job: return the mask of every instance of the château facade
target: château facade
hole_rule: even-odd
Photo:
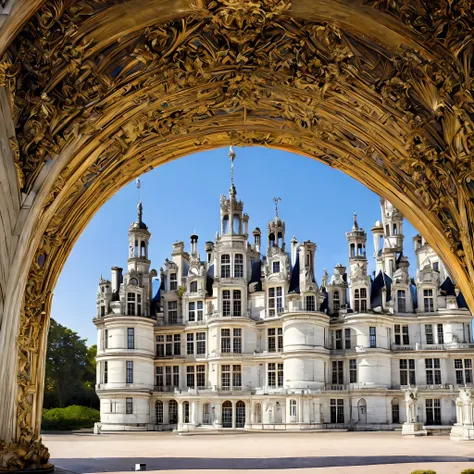
[[[148,251],[151,234],[143,221],[141,201],[138,206],[138,219],[130,227],[127,271],[112,266],[111,281],[100,278],[95,321],[98,331],[97,382],[102,430],[284,429],[288,430],[338,428],[367,429],[395,429],[407,420],[403,390],[416,385],[418,402],[414,419],[427,425],[450,425],[456,422],[455,401],[460,388],[473,383],[471,316],[462,295],[456,289],[441,260],[420,235],[415,238],[416,278],[409,277],[409,261],[404,255],[403,216],[391,203],[381,198],[381,218],[371,230],[374,238],[376,273],[368,274],[367,235],[355,218],[347,235],[348,267],[337,263],[331,276],[326,271],[319,285],[315,277],[316,244],[310,241],[298,242],[294,236],[287,246],[285,222],[277,215],[268,223],[265,233],[257,227],[249,236],[249,218],[232,182],[228,195],[220,198],[220,232],[205,244],[205,258],[197,251],[198,235],[191,235],[189,253],[182,242],[174,242],[172,252],[159,273],[151,268]],[[159,277],[160,289],[153,295],[152,280]]]

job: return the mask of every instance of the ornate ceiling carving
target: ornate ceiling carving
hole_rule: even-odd
[[[420,0],[347,2],[346,9],[352,15],[360,15],[360,22],[351,27],[339,11],[339,20],[321,17],[321,11],[341,7],[326,0],[182,0],[174,2],[164,21],[144,21],[139,13],[146,1],[58,0],[45,2],[22,28],[0,62],[0,86],[9,87],[17,137],[11,140],[20,187],[30,193],[45,163],[64,155],[74,140],[82,145],[68,154],[69,160],[51,188],[37,226],[41,230],[25,296],[20,325],[19,360],[18,439],[27,446],[40,435],[33,408],[41,388],[39,369],[51,290],[72,245],[96,209],[121,186],[149,168],[191,152],[229,144],[270,146],[302,153],[342,170],[395,202],[419,229],[431,231],[426,237],[444,257],[468,300],[474,303],[474,219],[473,124],[474,114],[472,57],[474,16],[468,0]],[[44,451],[37,462],[48,462]],[[394,45],[393,37],[407,39]],[[127,6],[135,16],[127,18]],[[25,459],[23,468],[33,464]]]

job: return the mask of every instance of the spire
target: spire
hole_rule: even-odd
[[[352,231],[354,231],[359,230],[359,226],[357,220],[357,212],[354,212],[353,217],[353,224]]]
[[[146,225],[143,221],[143,207],[142,202],[140,198],[140,194],[141,184],[140,179],[137,178],[135,182],[138,193],[137,215],[137,220],[136,222],[132,224],[132,227],[136,229],[147,229]]]

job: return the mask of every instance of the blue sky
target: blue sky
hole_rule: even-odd
[[[236,148],[235,180],[238,196],[244,203],[244,211],[250,216],[249,233],[257,226],[262,230],[262,243],[266,242],[266,225],[274,216],[273,197],[280,197],[279,215],[286,223],[286,248],[294,234],[299,241],[310,240],[317,244],[316,261],[316,274],[319,283],[325,267],[331,276],[333,267],[338,263],[348,265],[348,251],[345,233],[351,229],[354,210],[358,213],[358,222],[368,233],[369,271],[374,270],[372,236],[369,230],[380,216],[379,197],[355,180],[314,160],[282,151],[259,147]],[[219,229],[219,195],[228,193],[230,181],[230,166],[226,148],[191,155],[159,167],[141,177],[141,198],[144,208],[144,220],[152,234],[149,250],[152,268],[159,269],[170,253],[174,241],[183,239],[189,251],[189,237],[194,231],[198,234],[201,259],[205,258],[204,241],[212,240]],[[77,332],[91,344],[96,344],[96,330],[92,320],[96,313],[95,303],[98,280],[101,274],[110,280],[110,268],[115,265],[126,268],[129,225],[136,219],[138,195],[135,183],[131,182],[106,203],[96,214],[75,245],[58,280],[53,299],[52,317]],[[414,275],[415,267],[412,238],[417,232],[409,223],[404,222],[405,252],[411,260],[410,274]]]

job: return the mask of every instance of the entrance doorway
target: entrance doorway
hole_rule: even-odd
[[[361,424],[366,424],[367,422],[367,405],[365,399],[360,399],[358,402],[358,423]]]
[[[232,402],[228,401],[225,401],[222,406],[222,424],[223,428],[232,428],[233,414]]]

